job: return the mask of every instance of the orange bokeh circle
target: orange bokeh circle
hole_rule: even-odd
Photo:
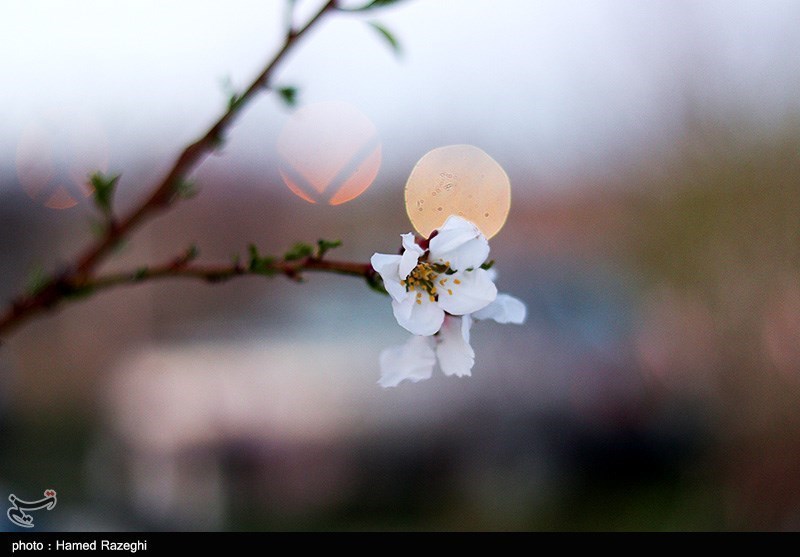
[[[277,150],[280,158],[279,171],[284,182],[293,193],[310,203],[337,205],[353,200],[369,188],[376,177],[381,164],[381,146],[376,127],[364,114],[351,104],[338,101],[330,101],[308,105],[295,112],[283,128],[278,137]]]
[[[508,176],[499,164],[481,149],[470,145],[451,145],[431,150],[418,161],[407,181],[405,192],[406,210],[412,225],[423,237],[429,237],[432,231],[440,227],[451,214],[461,216],[477,225],[487,238],[491,238],[503,227],[510,209],[510,182]]]

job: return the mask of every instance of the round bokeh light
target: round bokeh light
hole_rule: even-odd
[[[442,226],[450,215],[462,216],[477,225],[487,238],[494,236],[504,226],[510,207],[510,182],[508,176],[499,164],[481,149],[470,145],[452,145],[434,149],[423,156],[412,170],[405,187],[405,204],[410,221],[419,234],[427,238],[432,231]]]
[[[376,127],[366,116],[355,107],[347,103],[336,101],[309,104],[295,112],[283,128],[278,138],[277,150],[280,157],[279,169],[282,179],[289,189],[299,197],[311,203],[338,205],[354,199],[363,193],[373,182],[381,165],[381,146]]]

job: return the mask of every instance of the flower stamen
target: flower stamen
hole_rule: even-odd
[[[413,290],[418,290],[417,297],[417,303],[421,303],[421,293],[424,292],[428,294],[431,301],[436,301],[438,293],[436,285],[437,281],[440,286],[444,286],[447,279],[440,279],[439,276],[450,269],[445,265],[424,261],[420,261],[417,265],[405,279],[401,281],[407,292]]]

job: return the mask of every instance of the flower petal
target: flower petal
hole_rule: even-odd
[[[464,341],[469,345],[470,339],[470,331],[473,321],[472,316],[468,314],[461,317],[461,330]]]
[[[399,266],[398,272],[401,279],[406,279],[411,272],[416,266],[420,256],[424,255],[424,250],[418,245],[416,243],[413,233],[401,234],[404,251]]]
[[[450,216],[439,230],[437,235],[430,240],[429,247],[431,259],[436,262],[445,263],[449,262],[450,267],[455,270],[461,271],[471,268],[476,268],[485,262],[490,251],[488,241],[476,225],[458,216]]]
[[[439,229],[437,235],[429,241],[430,250],[438,252],[448,252],[457,249],[463,244],[481,235],[481,233],[477,226],[465,219],[459,216],[451,215]]]
[[[446,375],[465,376],[471,375],[471,370],[474,364],[474,351],[469,344],[469,329],[471,322],[469,315],[462,318],[448,316],[442,326],[439,337],[436,352],[442,372]]]
[[[460,272],[447,276],[447,282],[444,287],[438,288],[439,293],[438,304],[443,310],[453,315],[462,315],[472,313],[485,307],[495,300],[497,294],[497,290],[487,271],[482,269],[477,269],[467,272]]]
[[[413,336],[403,345],[391,347],[382,351],[380,355],[380,366],[381,376],[378,382],[384,388],[396,386],[405,379],[416,382],[430,378],[436,361],[435,355],[431,345],[433,341],[430,337]]]
[[[417,298],[411,294],[404,300],[392,302],[393,312],[395,317],[400,325],[413,334],[424,336],[429,336],[438,332],[444,319],[444,311],[433,302],[426,298],[419,299],[420,303],[417,303]]]
[[[375,253],[370,259],[373,269],[381,275],[385,288],[392,298],[397,301],[402,301],[408,297],[408,293],[400,281],[402,280],[399,273],[399,266],[402,259],[401,255],[394,255]]]
[[[482,309],[474,312],[472,316],[476,319],[492,319],[503,324],[508,323],[521,324],[525,321],[526,315],[526,305],[520,300],[507,294],[498,294],[494,301]]]

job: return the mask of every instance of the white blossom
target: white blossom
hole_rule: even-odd
[[[414,335],[405,344],[385,349],[380,356],[381,375],[379,385],[392,388],[404,380],[415,382],[430,378],[437,363],[444,374],[450,376],[470,376],[476,355],[470,344],[470,329],[474,320],[492,319],[500,323],[523,323],[526,316],[525,303],[507,294],[498,294],[494,282],[496,272],[482,268],[489,254],[488,241],[474,224],[458,216],[451,216],[429,241],[427,250],[419,246],[411,233],[402,235],[402,255],[374,254],[371,260],[372,266],[381,276],[392,301],[393,313],[399,324]]]
[[[427,336],[437,333],[443,325],[446,313],[457,316],[470,314],[487,306],[497,298],[497,291],[490,274],[480,266],[486,262],[489,251],[488,241],[474,224],[458,216],[451,216],[429,242],[428,251],[421,248],[415,241],[412,233],[402,235],[403,252],[400,256],[376,253],[371,258],[372,267],[381,275],[387,291],[392,298],[393,313],[399,324],[413,334]]]

